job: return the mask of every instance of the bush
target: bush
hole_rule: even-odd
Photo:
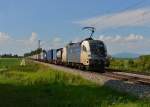
[[[142,56],[138,57],[140,58],[134,59],[120,59],[114,58],[111,60],[110,61],[110,68],[122,70],[127,70],[139,72],[145,72],[150,74],[150,55],[144,55]]]

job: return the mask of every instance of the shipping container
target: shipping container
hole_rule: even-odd
[[[56,63],[57,59],[57,49],[53,49],[53,53],[52,51],[53,55],[53,63]]]
[[[57,64],[62,64],[62,56],[63,48],[59,48],[61,49],[57,49],[57,54],[56,52],[57,58]]]
[[[53,50],[48,50],[47,52],[46,50],[46,55],[48,56],[46,56],[48,61],[51,62],[53,61]]]
[[[46,61],[47,57],[46,59],[46,52],[44,51],[43,50],[40,54],[40,60],[45,61]]]

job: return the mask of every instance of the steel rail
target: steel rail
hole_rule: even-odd
[[[137,77],[136,74],[132,73],[128,73],[131,75],[127,75],[123,72],[119,72],[118,70],[109,70],[111,71],[107,70],[106,72],[101,75],[107,76],[113,78],[119,79],[125,81],[130,81],[136,83],[145,84],[146,85],[150,85],[150,75],[149,78],[144,78],[144,75],[140,75],[139,73]],[[120,73],[117,73],[118,72]]]

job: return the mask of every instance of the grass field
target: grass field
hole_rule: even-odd
[[[145,99],[141,100],[127,94],[118,92],[107,87],[103,86],[99,86],[89,81],[84,79],[80,76],[62,72],[50,68],[42,65],[39,65],[28,60],[26,62],[26,66],[20,66],[20,63],[21,59],[0,59],[0,107],[109,107],[150,107],[149,99]]]

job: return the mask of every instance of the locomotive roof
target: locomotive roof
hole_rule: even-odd
[[[90,43],[103,43],[103,41],[99,40],[95,40],[92,38],[87,38],[81,41],[82,42],[72,43],[72,42],[66,45],[69,46],[75,46],[79,45],[84,41],[88,41]]]
[[[90,44],[91,43],[103,43],[103,41],[99,40],[88,40]]]
[[[103,41],[99,40],[95,40],[92,38],[87,38],[82,41],[81,42],[81,43],[86,40],[87,41],[90,43],[101,43],[99,42],[103,43]]]

